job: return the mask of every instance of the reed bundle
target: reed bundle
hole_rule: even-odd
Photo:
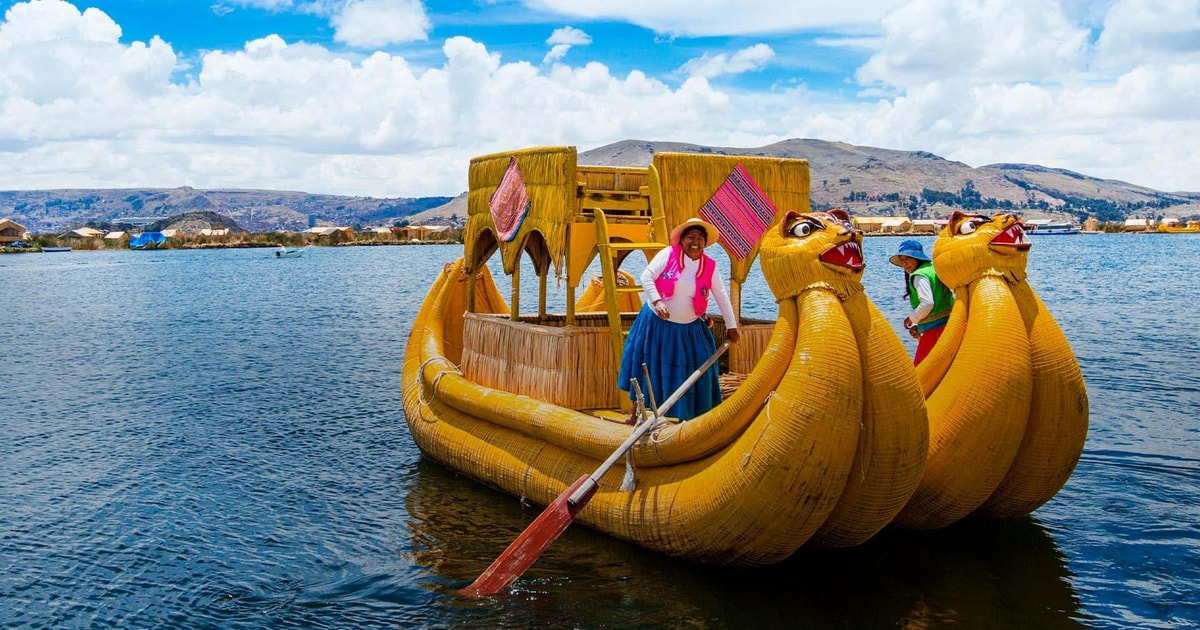
[[[750,374],[764,354],[773,336],[775,325],[775,321],[749,318],[740,318],[738,330],[740,337],[738,343],[730,347],[727,356],[727,369],[729,373]],[[718,344],[726,339],[726,329],[722,318],[718,316],[713,316],[713,332]]]
[[[481,233],[495,230],[488,203],[508,167],[510,159],[515,156],[531,205],[517,234],[509,243],[499,243],[504,271],[510,275],[514,272],[529,235],[535,232],[541,233],[550,260],[559,268],[565,252],[567,227],[575,210],[577,153],[574,146],[539,147],[472,158],[469,169],[468,219],[464,237],[466,259],[471,268],[476,268],[490,255],[491,251],[476,251]]]
[[[595,275],[590,280],[584,290],[577,299],[575,309],[576,313],[595,312],[604,312],[606,308],[603,280],[601,276]],[[641,293],[622,293],[617,296],[618,309],[623,312],[638,312],[642,306]],[[628,271],[618,270],[616,283],[618,287],[633,286],[637,281]]]
[[[464,376],[475,383],[575,409],[617,408],[621,402],[615,381],[620,367],[613,362],[612,341],[604,314],[579,314],[575,325],[567,326],[565,316],[556,314],[522,316],[518,322],[502,316],[469,313],[464,316],[462,368]],[[633,313],[624,316],[626,327],[632,321]]]

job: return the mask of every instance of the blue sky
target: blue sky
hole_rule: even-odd
[[[1194,104],[1200,85],[1200,0],[792,0],[654,0],[462,0],[451,2],[408,0],[4,0],[0,20],[0,189],[171,186],[266,188],[371,196],[454,195],[466,188],[466,162],[473,155],[543,144],[575,144],[581,151],[624,139],[665,140],[748,148],[802,136],[902,150],[923,150],[976,166],[999,162],[1035,163],[1167,190],[1200,190],[1200,118]]]

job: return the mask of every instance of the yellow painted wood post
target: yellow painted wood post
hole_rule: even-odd
[[[538,313],[539,323],[544,321],[546,315],[547,299],[547,277],[549,273],[549,269],[539,275],[539,298]]]
[[[594,211],[597,242],[601,267],[601,275],[605,293],[606,314],[610,332],[614,365],[621,366],[625,336],[622,326],[621,318],[617,298],[616,268],[608,231],[607,220],[604,212],[598,208]],[[628,402],[626,398],[622,396],[622,409],[624,410]]]
[[[476,272],[470,268],[466,268],[467,278],[466,308],[467,312],[475,312]]]
[[[511,276],[512,280],[512,288],[510,304],[511,308],[510,319],[513,321],[519,321],[520,313],[519,307],[520,287],[520,262],[518,261]]]

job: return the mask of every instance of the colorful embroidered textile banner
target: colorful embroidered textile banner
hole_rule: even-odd
[[[730,252],[739,260],[743,259],[754,247],[776,213],[775,208],[740,162],[712,196],[699,210],[700,217],[718,228],[722,241]]]
[[[530,207],[531,203],[515,156],[510,159],[509,164],[500,182],[489,200],[489,209],[498,233],[497,237],[502,242],[509,242],[515,237]]]

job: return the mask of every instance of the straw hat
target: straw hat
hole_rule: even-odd
[[[720,238],[719,232],[715,226],[699,218],[691,218],[676,226],[671,232],[669,241],[672,246],[678,244],[680,237],[685,230],[691,227],[701,227],[705,230],[706,236],[706,247],[714,244],[718,242]]]
[[[922,245],[917,240],[905,240],[900,245],[898,252],[888,259],[893,265],[900,266],[899,257],[903,256],[924,262],[928,262],[932,260],[928,255],[924,253]]]

